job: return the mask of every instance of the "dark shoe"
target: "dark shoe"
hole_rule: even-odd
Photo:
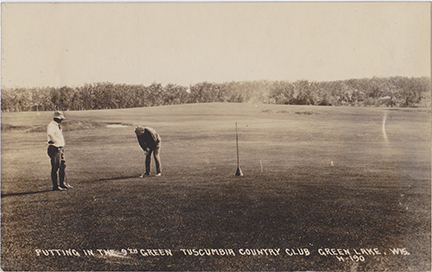
[[[54,190],[52,191],[63,191],[67,190],[67,188],[61,187],[57,187],[52,189]]]
[[[64,185],[67,189],[71,189],[74,187],[72,185],[68,184],[64,184]]]
[[[140,175],[140,178],[148,177],[150,175],[147,173]]]

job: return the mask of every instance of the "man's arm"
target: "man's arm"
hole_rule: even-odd
[[[55,131],[55,127],[53,127],[50,123],[47,128],[47,132],[48,142],[49,144],[53,144],[55,141],[55,137],[54,135]]]
[[[144,135],[139,135],[141,136],[137,136],[138,141],[141,147],[145,152],[147,148],[147,145],[146,140],[145,142],[142,136]]]

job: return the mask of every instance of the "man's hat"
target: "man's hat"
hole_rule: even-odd
[[[138,136],[144,134],[145,129],[144,128],[144,127],[140,125],[136,127],[135,132]]]
[[[64,112],[59,111],[55,111],[54,114],[53,118],[62,119],[66,119],[63,113]]]

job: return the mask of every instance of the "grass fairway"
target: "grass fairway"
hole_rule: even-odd
[[[216,103],[97,111],[66,112],[65,135],[66,142],[67,178],[74,188],[65,192],[51,192],[49,157],[46,153],[46,126],[51,120],[52,112],[2,113],[2,178],[1,266],[3,270],[61,271],[66,270],[147,270],[182,271],[186,270],[285,271],[335,270],[382,271],[431,271],[431,121],[429,109],[350,108]],[[138,178],[144,170],[144,156],[133,133],[136,123],[151,126],[161,134],[163,177]],[[235,122],[238,122],[240,162],[244,177],[235,177],[236,163]],[[152,174],[156,170],[152,161]]]

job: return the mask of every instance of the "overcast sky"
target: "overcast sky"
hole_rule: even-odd
[[[2,87],[80,86],[86,83],[105,82],[133,84],[172,83],[186,86],[204,81],[215,82],[262,80],[284,80],[295,81],[301,79],[313,81],[341,80],[352,78],[400,76],[430,76],[430,45],[431,37],[430,2],[309,2],[211,3],[2,3]]]

